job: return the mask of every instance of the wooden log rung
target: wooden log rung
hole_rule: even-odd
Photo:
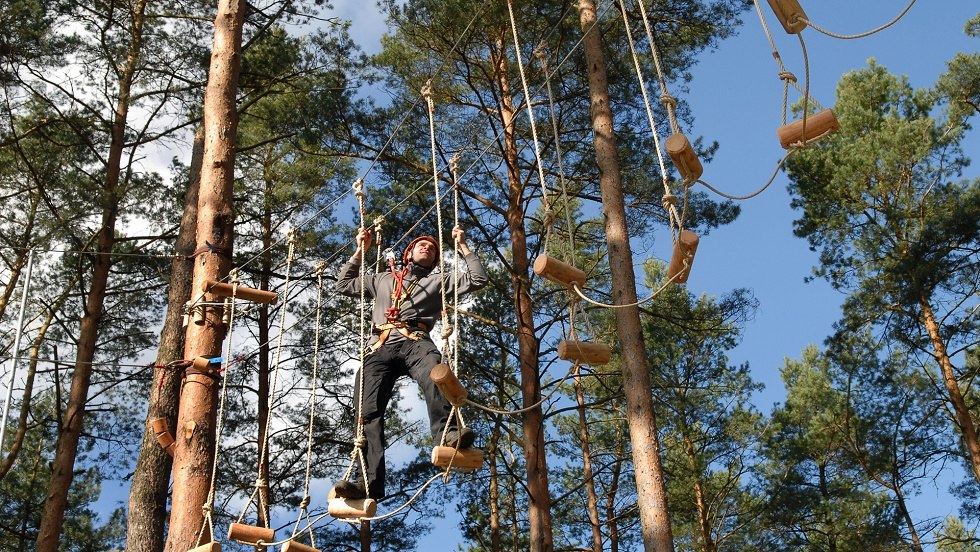
[[[245,544],[255,545],[261,542],[268,543],[274,542],[275,538],[275,529],[249,525],[238,523],[232,523],[229,529],[228,539]]]
[[[313,547],[296,541],[290,540],[283,544],[280,552],[320,552],[320,550]]]
[[[278,294],[274,292],[256,289],[238,285],[237,288],[231,284],[210,279],[206,279],[202,284],[201,291],[220,297],[232,297],[233,295],[238,299],[260,303],[275,304],[278,299]]]
[[[676,133],[669,136],[665,141],[665,148],[669,156],[680,173],[685,182],[695,182],[703,175],[703,167],[697,156],[691,144],[685,135],[680,133]]]
[[[454,406],[460,406],[465,403],[468,393],[451,369],[448,365],[441,363],[433,367],[430,373],[430,377],[444,397]]]
[[[563,340],[558,345],[558,355],[560,359],[594,366],[607,364],[611,357],[611,350],[609,346],[601,343],[594,343],[585,341]]]
[[[777,136],[782,147],[788,149],[793,145],[801,143],[805,145],[822,136],[840,129],[840,125],[832,109],[826,109],[810,115],[806,119],[806,125],[805,130],[802,118],[790,124],[777,128]]]
[[[787,33],[792,34],[798,34],[808,26],[805,22],[806,14],[797,0],[768,0],[769,5]]]
[[[203,545],[198,546],[189,550],[188,552],[221,552],[222,549],[220,543],[215,542],[211,542]]]
[[[680,232],[677,241],[674,245],[673,252],[667,273],[667,278],[671,280],[675,283],[684,283],[688,280],[696,251],[698,246],[699,240],[698,236],[693,232],[685,230]]]
[[[575,267],[544,254],[537,256],[533,264],[533,269],[534,273],[547,279],[570,288],[575,284],[580,288],[584,286],[586,279],[586,273]]]
[[[377,504],[375,500],[370,498],[360,499],[347,499],[336,497],[328,499],[328,513],[332,516],[339,519],[347,519],[371,517],[375,516],[377,508]]]
[[[158,417],[160,418],[155,418],[150,421],[151,428],[155,435],[159,435],[161,433],[169,431],[168,420],[164,417]]]
[[[451,470],[462,472],[471,472],[481,467],[483,462],[483,451],[479,449],[473,448],[455,449],[454,447],[442,446],[438,446],[433,449],[431,460],[434,465],[441,468],[445,468],[450,467]]]

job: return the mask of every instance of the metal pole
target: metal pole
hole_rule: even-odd
[[[29,289],[32,276],[33,256],[33,249],[29,253],[26,275],[22,293],[22,299],[11,358],[11,364],[10,375],[7,388],[6,399],[4,403],[2,417],[2,422],[0,422],[0,452],[3,448],[4,442],[14,382],[17,360],[23,328],[27,301],[29,293]]]

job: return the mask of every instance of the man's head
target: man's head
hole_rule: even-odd
[[[433,268],[439,258],[440,252],[437,240],[431,236],[425,236],[416,237],[406,247],[403,257],[403,265],[411,261],[415,264],[427,268]]]

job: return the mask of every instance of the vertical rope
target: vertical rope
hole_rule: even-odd
[[[312,448],[318,380],[320,335],[321,331],[321,312],[323,289],[323,276],[326,266],[326,262],[321,262],[316,266],[317,284],[317,294],[315,310],[313,356],[311,383],[311,392],[307,438],[306,460],[304,482],[304,497],[301,503],[301,509],[292,533],[293,538],[297,535],[304,513],[308,519],[307,509],[311,499],[310,494],[310,488],[312,457]],[[310,532],[311,546],[315,546],[313,530],[311,525]]]
[[[665,163],[659,137],[644,79],[641,66],[635,48],[629,21],[624,1],[620,0],[620,6],[631,54],[645,106],[647,116],[654,142],[661,174],[665,197],[673,196],[670,189]],[[674,224],[676,224],[678,232],[683,226],[683,221],[672,204],[663,205],[667,211],[669,224],[671,230],[672,238],[676,239]],[[657,70],[658,76],[662,84],[666,96],[666,86],[658,61]],[[679,133],[676,122],[672,117],[671,124],[675,131]]]
[[[364,389],[364,362],[366,355],[365,321],[366,305],[365,283],[367,278],[365,264],[366,246],[358,248],[361,256],[359,271],[360,293],[359,332],[360,346],[359,350],[360,360],[357,395],[357,416],[355,433],[354,448],[352,452],[352,461],[344,477],[348,481],[353,471],[355,454],[360,458],[361,474],[365,482],[365,490],[369,493],[367,486],[366,462],[364,458],[363,449],[366,439],[364,435],[364,426],[362,412]],[[363,191],[363,181],[359,179],[352,185],[358,202],[360,218],[359,229],[364,231],[365,225],[365,195]]]
[[[577,267],[576,259],[575,234],[571,216],[571,208],[566,183],[566,176],[564,172],[559,130],[553,92],[551,84],[547,54],[540,47],[535,49],[534,53],[542,67],[545,78],[546,88],[548,93],[550,117],[552,125],[552,130],[555,141],[556,155],[559,172],[559,182],[561,187],[566,227],[569,237],[568,241],[569,249],[564,260]]]
[[[532,100],[526,78],[512,5],[512,0],[507,0],[508,13],[515,47],[515,56],[518,66],[525,101],[527,108],[535,153],[535,159],[542,192],[542,203],[548,219],[550,215],[550,208],[547,191],[536,127]],[[544,250],[546,251],[551,228],[549,224],[545,231],[545,245]]]
[[[443,232],[441,202],[441,192],[440,187],[435,136],[434,115],[434,102],[432,98],[431,80],[422,88],[422,94],[425,98],[427,105],[427,110],[430,134],[430,143],[433,177],[437,223],[437,237],[439,244],[436,249],[438,257],[436,261],[439,267],[440,291],[442,308],[441,318],[444,329],[448,327],[448,318],[445,307],[446,301],[446,281],[443,267],[442,244],[444,243]]]

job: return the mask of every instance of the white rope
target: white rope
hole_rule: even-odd
[[[820,27],[805,17],[799,17],[798,19],[819,32],[831,37],[846,40],[863,38],[877,33],[895,24],[904,17],[916,2],[916,0],[911,0],[909,4],[892,20],[884,24],[869,31],[861,33],[848,35],[835,33]]]
[[[545,178],[536,128],[533,108],[532,97],[530,93],[526,78],[512,5],[512,0],[507,0],[508,13],[515,47],[515,58],[517,62],[520,76],[532,134],[532,140],[534,148],[536,165],[542,192],[542,203],[546,213],[550,212],[550,208],[548,198]],[[545,250],[547,250],[547,241],[551,230],[547,227],[545,235]]]
[[[318,380],[320,335],[321,331],[321,316],[323,289],[323,274],[326,268],[326,264],[322,262],[317,265],[317,293],[315,313],[314,342],[312,368],[312,391],[310,401],[309,419],[307,437],[306,461],[304,483],[304,497],[301,503],[301,509],[293,529],[292,538],[296,537],[301,522],[305,517],[309,522],[308,506],[311,500],[310,493],[311,468],[312,464],[312,448]],[[315,549],[314,535],[311,528],[310,533],[310,543]]]

